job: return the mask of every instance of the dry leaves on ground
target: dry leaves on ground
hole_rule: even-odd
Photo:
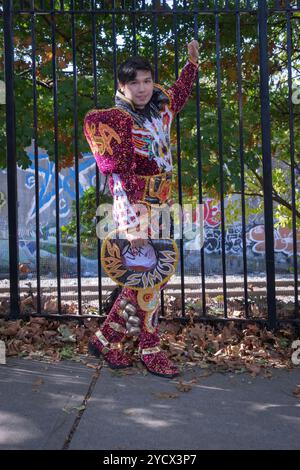
[[[295,328],[286,326],[273,333],[252,323],[242,327],[233,322],[229,322],[225,325],[220,323],[213,326],[205,323],[195,323],[192,318],[189,324],[182,325],[176,320],[169,321],[165,320],[160,323],[161,339],[161,346],[172,360],[182,367],[197,366],[207,370],[208,376],[213,369],[220,372],[225,371],[243,372],[247,371],[254,376],[261,374],[271,377],[268,368],[294,368],[291,359],[293,351],[291,347],[293,340],[297,337]],[[58,361],[62,359],[74,359],[87,354],[87,346],[89,338],[99,326],[97,319],[85,319],[80,323],[75,320],[65,321],[51,320],[39,317],[31,317],[29,321],[20,320],[12,321],[0,320],[0,340],[4,341],[6,345],[7,356],[28,356],[33,358],[54,361]],[[136,361],[135,371],[143,369],[138,360],[137,351],[138,341],[131,338],[127,338],[125,344],[126,353],[132,353]]]
[[[179,397],[179,395],[175,393],[171,392],[161,392],[159,393],[153,393],[153,396],[158,399],[175,399]]]

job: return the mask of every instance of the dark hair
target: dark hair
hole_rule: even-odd
[[[154,72],[152,67],[150,63],[146,58],[142,56],[137,55],[128,58],[123,62],[119,65],[117,74],[119,82],[124,84],[135,79],[137,74],[137,70],[149,70],[151,73],[152,79],[154,79]]]

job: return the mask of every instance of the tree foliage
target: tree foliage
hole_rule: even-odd
[[[73,165],[75,156],[75,137],[77,133],[78,158],[90,150],[82,132],[83,115],[92,107],[112,107],[116,82],[115,65],[134,52],[133,27],[135,23],[137,52],[150,58],[155,65],[156,80],[167,86],[172,84],[176,78],[176,60],[180,70],[186,61],[188,40],[194,38],[194,16],[179,13],[183,2],[178,2],[178,15],[173,15],[171,9],[166,13],[129,15],[123,14],[73,14],[14,15],[16,123],[17,127],[17,151],[18,165],[25,170],[32,164],[24,149],[34,139],[33,72],[33,55],[35,52],[37,105],[36,109],[38,146],[46,149],[52,161],[57,157],[59,169]],[[242,94],[238,90],[236,14],[228,13],[218,15],[220,39],[220,102],[217,90],[216,16],[199,14],[198,18],[201,67],[199,71],[199,127],[197,123],[197,91],[195,86],[191,98],[180,115],[179,135],[173,124],[172,138],[176,174],[178,157],[181,161],[183,197],[185,201],[199,201],[199,177],[202,183],[203,196],[219,199],[220,193],[220,171],[224,171],[224,197],[241,193],[241,152],[243,152],[246,202],[253,196],[257,196],[257,207],[251,208],[247,203],[247,215],[251,212],[261,212],[263,208],[263,192],[258,27],[256,13],[240,15],[240,44]],[[292,186],[288,74],[287,15],[283,12],[269,16],[268,33],[273,173],[273,196],[275,214],[278,224],[291,226]],[[300,194],[299,189],[300,167],[299,155],[300,141],[300,103],[292,106],[294,140],[296,216],[300,218]],[[300,40],[299,13],[291,12],[292,41],[291,58],[292,64],[292,85],[299,76]],[[0,168],[6,168],[5,113],[4,106],[0,106]],[[236,212],[228,197],[225,221],[230,222]],[[240,126],[239,98],[242,106],[242,134]],[[222,151],[224,164],[220,169],[220,150]],[[178,199],[178,189],[175,184],[174,200]],[[3,55],[1,55],[1,76],[3,80]],[[57,129],[55,130],[55,108],[57,112]],[[221,112],[222,120],[218,121],[218,108]],[[180,142],[180,156],[177,151],[178,138]],[[112,2],[102,2],[108,9]],[[95,46],[95,65],[93,59],[93,43]],[[72,2],[65,2],[66,11]],[[75,28],[72,37],[72,20]],[[33,31],[36,44],[33,48]],[[155,2],[158,9],[161,2]],[[185,2],[191,6],[194,2]],[[3,26],[0,22],[0,34]],[[94,75],[97,85],[95,89]]]

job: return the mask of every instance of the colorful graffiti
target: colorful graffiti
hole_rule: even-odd
[[[222,250],[221,213],[219,204],[215,200],[207,199],[204,203],[204,251],[208,254],[220,254]],[[243,245],[243,237],[242,226],[240,222],[235,223],[226,227],[225,234],[225,253],[242,255]],[[252,226],[246,228],[246,245],[256,255],[264,255],[265,251],[265,236],[264,225],[252,223]],[[274,230],[274,246],[275,252],[283,254],[287,256],[293,256],[293,234],[291,229],[281,227]],[[185,243],[186,249],[194,250],[199,248],[200,238],[197,234],[198,240]],[[300,230],[297,233],[297,255],[300,256]],[[193,222],[196,226],[198,222],[195,211],[193,217]]]
[[[49,160],[46,150],[39,149],[39,189],[40,241],[41,257],[45,267],[45,272],[55,272],[56,266],[56,201],[55,178],[55,163]],[[34,148],[32,144],[26,150],[31,161],[30,167],[26,170],[18,169],[19,203],[19,235],[20,261],[29,264],[34,269],[36,261],[35,220],[36,215],[35,192],[35,175]],[[219,256],[222,252],[222,240],[220,204],[215,199],[205,198],[203,216],[204,222],[204,250],[207,255],[215,255]],[[76,200],[75,179],[75,167],[62,169],[58,174],[59,212],[60,221],[65,225],[70,220],[72,213],[72,203]],[[246,246],[248,259],[258,259],[263,271],[265,260],[265,232],[261,219],[252,219],[246,229]],[[199,214],[195,211],[185,215],[187,224],[191,226],[193,235],[183,240],[185,259],[186,272],[192,271],[194,266],[199,267],[200,235],[192,228],[200,224]],[[0,262],[2,272],[8,271],[7,226],[7,216],[6,171],[2,170],[0,174]],[[225,252],[236,260],[236,266],[233,266],[233,273],[243,254],[243,238],[241,220],[225,227]],[[288,269],[288,263],[292,260],[293,252],[293,240],[292,231],[287,228],[279,228],[274,231],[274,239],[275,251],[280,254],[283,263],[283,269]],[[91,154],[85,154],[79,161],[79,197],[81,197],[86,189],[95,186],[95,160]],[[72,275],[77,269],[77,257],[76,243],[62,245],[61,258],[65,264],[68,275]],[[97,254],[87,250],[81,252],[83,275],[97,275]],[[211,262],[211,271],[215,272],[213,261],[214,256],[208,256],[206,263],[207,268]],[[300,231],[297,235],[297,253],[300,257]],[[105,178],[100,175],[100,187],[102,191]]]
[[[55,178],[55,163],[50,161],[46,152],[39,152],[39,167],[38,171],[39,177],[39,210],[40,214],[50,208],[54,217],[56,213],[55,204],[56,199]],[[70,214],[72,201],[76,199],[75,182],[75,167],[70,167],[60,171],[58,175],[58,184],[59,202],[60,218],[67,218]],[[95,185],[95,163],[94,159],[90,154],[86,154],[83,159],[79,159],[79,197],[81,197],[85,189]],[[33,148],[32,146],[26,149],[28,155],[32,162],[30,167],[25,172],[25,187],[30,190],[35,187],[35,168]],[[35,198],[33,197],[31,206],[27,214],[26,224],[30,224],[35,219],[36,213],[36,207]]]
[[[275,252],[281,252],[290,257],[293,253],[293,234],[292,230],[288,228],[284,228],[280,227],[280,228],[274,230],[274,246]],[[253,252],[258,253],[265,253],[265,233],[263,225],[258,225],[248,230],[247,237],[251,244]],[[296,250],[299,257],[300,255],[300,230],[297,233],[297,248]]]

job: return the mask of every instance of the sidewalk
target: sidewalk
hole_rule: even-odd
[[[109,450],[162,449],[300,449],[300,398],[292,395],[296,385],[300,385],[300,368],[291,371],[281,370],[272,370],[273,378],[253,377],[249,374],[217,373],[207,376],[207,371],[197,368],[184,372],[180,379],[186,381],[193,380],[191,389],[185,392],[178,390],[179,379],[168,380],[135,370],[129,375],[112,371],[105,366],[98,371],[82,364],[68,361],[52,364],[23,359],[11,358],[6,365],[0,366],[0,449],[105,449]],[[89,361],[96,365],[98,361]]]

